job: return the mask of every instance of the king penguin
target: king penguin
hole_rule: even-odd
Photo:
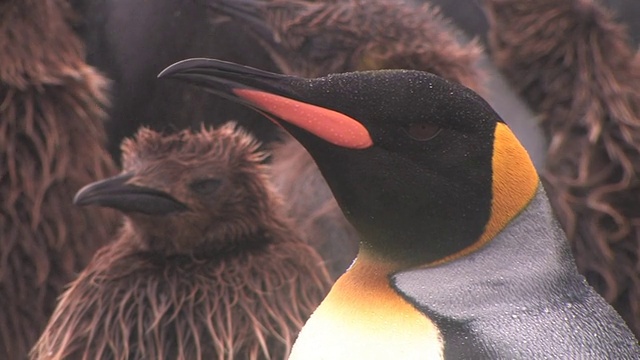
[[[217,60],[191,58],[167,67],[159,76],[185,80],[231,100],[255,109],[290,132],[311,154],[345,214],[361,237],[358,256],[351,268],[339,278],[298,336],[289,359],[630,359],[640,359],[640,346],[619,315],[590,287],[576,269],[565,235],[558,225],[529,156],[508,127],[481,97],[463,86],[425,72],[404,70],[385,70],[345,73],[310,79],[281,75]]]

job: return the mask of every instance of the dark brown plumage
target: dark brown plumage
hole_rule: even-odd
[[[197,0],[216,11],[248,25],[248,30],[256,36],[284,73],[308,77],[315,77],[337,72],[394,68],[402,68],[429,71],[462,83],[482,93],[482,75],[476,64],[483,50],[475,41],[463,43],[458,39],[460,33],[442,17],[437,9],[428,5],[414,6],[390,0],[369,1],[365,7],[359,1],[243,0]],[[273,158],[273,180],[283,197],[289,213],[304,231],[310,244],[316,248],[326,262],[333,278],[340,276],[356,256],[358,239],[356,232],[344,217],[329,189],[310,156],[299,143],[286,135],[282,145],[274,145]]]
[[[258,151],[258,142],[231,123],[218,129],[193,133],[185,131],[166,137],[147,129],[141,129],[134,140],[126,140],[123,145],[123,174],[85,187],[75,198],[79,204],[95,204],[117,208],[126,213],[126,221],[115,243],[103,248],[63,296],[48,326],[34,350],[33,359],[284,359],[300,328],[328,291],[329,279],[321,259],[311,247],[304,243],[280,212],[282,204],[269,183],[264,153]]]
[[[578,267],[591,283],[618,311],[636,334],[640,336],[640,182],[638,176],[640,169],[640,63],[631,47],[624,27],[617,24],[608,11],[592,0],[543,0],[529,1],[507,0],[487,0],[491,23],[490,39],[495,60],[535,109],[542,114],[542,124],[550,140],[547,169],[544,175],[555,208],[572,244]]]
[[[111,237],[109,232],[116,220],[116,214],[108,210],[76,208],[71,201],[74,193],[84,184],[115,173],[115,166],[104,149],[103,108],[106,103],[106,80],[84,61],[84,47],[71,28],[74,17],[66,1],[12,0],[0,2],[0,357],[4,359],[24,359],[45,325],[64,286],[87,264],[94,252]]]
[[[461,45],[460,32],[441,16],[438,9],[426,3],[420,6],[389,0],[368,1],[365,7],[360,1],[248,0],[233,1],[207,0],[197,0],[220,13],[230,15],[248,25],[248,28],[265,47],[282,72],[308,77],[316,77],[338,72],[395,68],[424,70],[437,74],[446,74],[476,90],[480,89],[480,78],[474,65],[483,51],[476,41]]]

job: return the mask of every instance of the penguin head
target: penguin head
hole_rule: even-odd
[[[508,186],[495,183],[497,179],[510,180],[502,174],[496,174],[496,156],[500,157],[500,164],[507,164],[512,157],[515,172],[529,179],[526,183],[537,183],[537,175],[525,151],[499,117],[481,97],[463,86],[426,72],[402,70],[369,71],[338,74],[312,79],[278,75],[216,60],[194,59],[172,65],[161,74],[194,82],[213,92],[256,109],[285,128],[307,149],[316,162],[346,216],[363,238],[361,250],[386,260],[411,265],[430,263],[450,257],[477,245],[490,227],[490,219],[496,211],[508,219],[518,213],[533,194],[530,190],[529,199],[495,208],[496,188],[519,187],[517,182]],[[509,173],[508,167],[501,165],[498,170]]]
[[[122,145],[123,157],[123,172],[118,176],[87,185],[76,194],[74,202],[79,205],[93,204],[117,209],[123,212],[128,219],[127,225],[134,227],[142,243],[150,248],[164,252],[186,253],[197,249],[218,250],[236,246],[255,233],[271,210],[272,204],[265,167],[262,163],[266,155],[258,150],[259,143],[231,122],[217,129],[202,128],[199,132],[184,131],[171,135],[163,135],[147,128],[140,129],[134,138],[125,140]]]

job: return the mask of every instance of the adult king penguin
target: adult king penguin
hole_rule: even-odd
[[[304,327],[293,348],[291,359],[526,359],[558,358],[639,359],[640,346],[616,312],[590,288],[576,269],[565,237],[557,224],[529,156],[506,125],[483,99],[467,88],[425,72],[397,70],[346,73],[311,79],[280,75],[217,60],[191,59],[172,65],[159,75],[193,82],[217,94],[255,109],[285,128],[309,150],[349,220],[362,237],[357,261],[338,281]]]

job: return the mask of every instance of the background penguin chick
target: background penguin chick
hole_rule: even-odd
[[[90,260],[96,250],[110,239],[117,220],[115,211],[102,209],[83,209],[73,206],[70,201],[76,191],[87,183],[116,173],[116,168],[105,148],[106,138],[103,126],[107,80],[85,63],[85,48],[72,29],[74,14],[65,0],[8,0],[0,3],[0,357],[4,359],[24,359],[42,331],[55,307],[56,300],[65,287]]]
[[[266,166],[262,164],[267,154],[257,151],[259,143],[231,123],[214,130],[202,129],[198,134],[185,131],[166,137],[147,129],[140,130],[135,139],[123,142],[123,174],[89,185],[78,193],[75,200],[79,204],[95,204],[118,209],[126,214],[126,221],[116,242],[102,249],[86,269],[63,296],[47,328],[32,353],[32,359],[285,359],[298,331],[328,290],[328,276],[317,253],[297,236],[296,232],[280,214],[281,203],[269,184]]]
[[[365,5],[358,1],[244,0],[195,0],[206,5],[220,14],[227,15],[248,25],[248,29],[262,44],[283,73],[312,78],[340,72],[383,69],[417,69],[437,74],[449,74],[449,78],[464,84],[482,94],[481,79],[475,66],[483,50],[477,40],[462,43],[461,33],[442,16],[438,9],[426,3],[420,6],[389,0],[368,1]]]
[[[365,6],[357,1],[248,0],[196,0],[212,8],[216,14],[226,14],[241,23],[247,24],[248,30],[259,40],[283,73],[311,78],[339,72],[363,70],[401,68],[428,71],[461,83],[481,93],[483,77],[476,64],[483,50],[476,41],[461,43],[459,31],[442,17],[437,8],[428,5],[414,6],[395,1],[384,0],[370,1]],[[306,150],[287,134],[283,134],[284,143],[273,146],[273,181],[286,201],[288,212],[305,234],[309,243],[317,249],[325,261],[333,278],[339,277],[351,263],[357,252],[358,236],[339,208],[329,188]]]
[[[640,66],[624,27],[616,23],[611,13],[592,0],[538,0],[534,1],[500,0],[486,0],[491,29],[489,38],[493,48],[494,59],[534,108],[542,114],[542,125],[550,139],[547,168],[543,175],[550,198],[572,245],[578,267],[593,287],[609,301],[627,322],[638,338],[640,333],[640,180]]]

